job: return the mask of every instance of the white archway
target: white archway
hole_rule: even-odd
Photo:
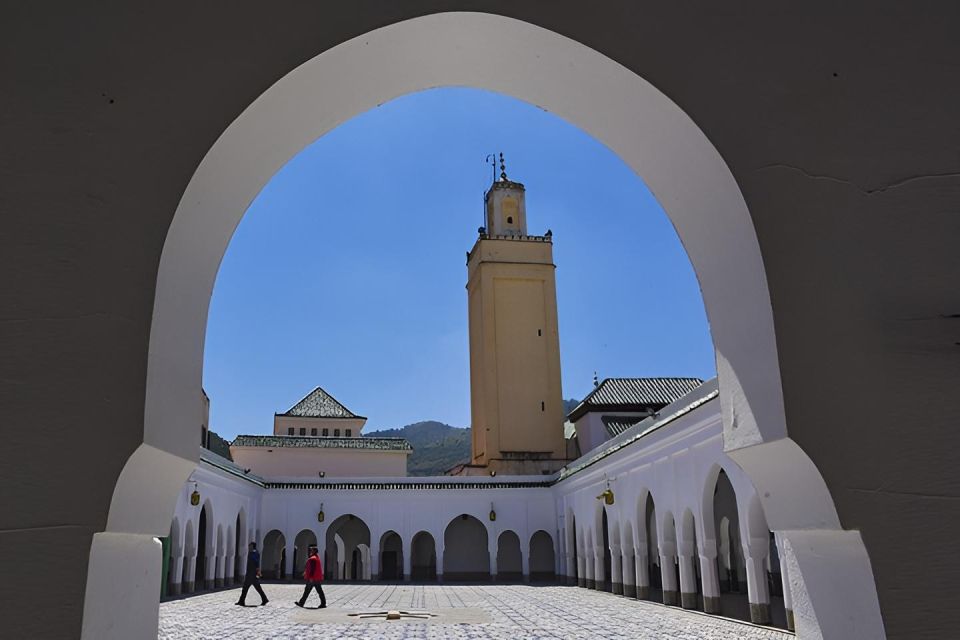
[[[787,435],[773,320],[762,258],[747,208],[736,182],[717,150],[685,113],[650,83],[594,50],[548,30],[506,17],[475,13],[449,13],[426,16],[384,27],[330,49],[290,72],[254,101],[225,131],[204,158],[187,187],[168,232],[158,272],[148,356],[143,443],[125,464],[113,496],[106,531],[93,536],[84,609],[83,638],[140,637],[157,624],[161,550],[153,537],[166,534],[177,495],[197,460],[194,409],[201,378],[207,311],[219,263],[243,212],[272,175],[302,148],[347,119],[395,97],[436,86],[469,86],[503,93],[550,110],[609,147],[644,180],[671,219],[698,275],[716,351],[726,448],[757,486],[770,526],[782,535],[789,571],[802,593],[796,611],[798,633],[854,638],[884,635],[871,567],[858,532],[843,532],[827,488],[815,466]],[[118,579],[116,566],[145,580]],[[846,601],[842,612],[833,603]]]

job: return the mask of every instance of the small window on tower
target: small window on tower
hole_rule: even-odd
[[[335,437],[339,437],[340,435],[340,429],[335,429],[334,431],[334,435]]]
[[[288,435],[293,436],[295,431],[294,428],[290,427],[292,428],[288,428]]]
[[[325,428],[322,431],[322,435],[325,436],[329,436],[329,429]]]
[[[346,429],[345,433],[346,437],[352,437],[352,430],[350,429]]]
[[[508,216],[507,219],[507,223],[509,224],[513,224],[513,220],[512,216]]]
[[[312,436],[316,436],[318,435],[318,431],[317,428],[312,428],[311,430],[311,434]]]
[[[299,431],[299,435],[304,436],[306,435],[306,428],[300,428]]]

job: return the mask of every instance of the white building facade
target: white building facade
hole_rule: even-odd
[[[172,527],[167,588],[170,595],[241,582],[248,542],[258,542],[264,577],[293,580],[302,574],[306,545],[317,544],[322,551],[328,580],[445,580],[554,581],[770,624],[793,628],[788,574],[779,561],[777,536],[769,530],[757,493],[745,474],[724,452],[716,381],[710,381],[549,476],[347,478],[259,477],[207,451],[179,498]]]

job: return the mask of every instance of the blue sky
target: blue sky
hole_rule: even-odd
[[[482,222],[482,195],[493,177],[484,156],[503,150],[510,179],[526,184],[529,233],[553,230],[564,398],[581,398],[591,389],[594,370],[601,376],[714,376],[714,355],[697,279],[672,225],[642,181],[610,151],[572,125],[536,107],[485,91],[445,88],[404,96],[348,121],[296,155],[272,179],[249,207],[223,259],[212,298],[206,340],[204,387],[211,399],[211,427],[223,436],[271,432],[273,413],[284,411],[319,384],[356,413],[369,417],[365,432],[431,419],[466,428],[470,421],[465,257]]]

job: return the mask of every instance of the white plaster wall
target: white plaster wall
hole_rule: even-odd
[[[319,472],[323,471],[326,477],[405,476],[407,471],[407,458],[410,451],[388,451],[369,449],[346,449],[311,447],[302,448],[292,447],[242,447],[232,446],[231,455],[237,464],[263,477],[319,478]]]

